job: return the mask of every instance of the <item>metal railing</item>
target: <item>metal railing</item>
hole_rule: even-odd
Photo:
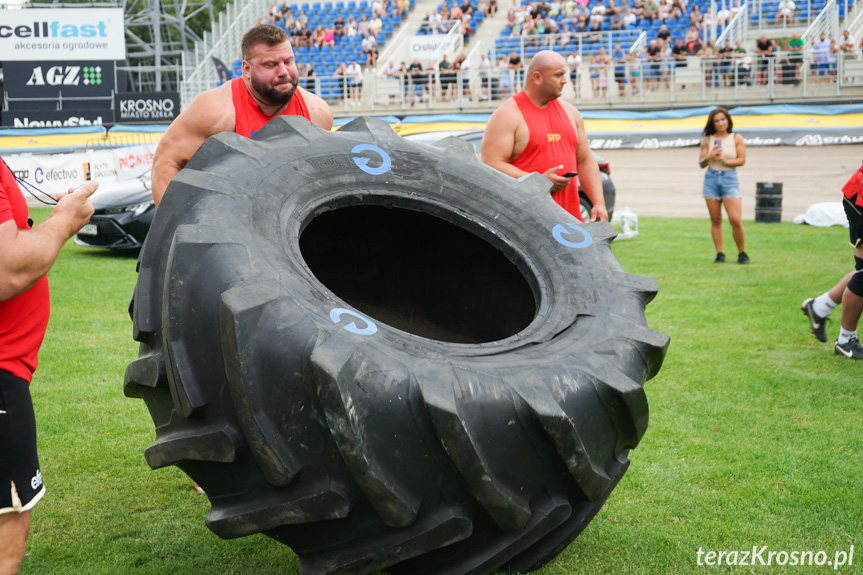
[[[737,12],[731,19],[716,40],[716,46],[722,46],[727,39],[732,46],[743,46],[747,38],[748,33],[749,15],[749,3],[744,3]]]
[[[863,95],[863,59],[840,54],[827,70],[823,70],[812,64],[812,51],[807,51],[796,59],[786,52],[775,58],[760,58],[755,53],[738,53],[728,58],[688,56],[685,66],[671,60],[648,61],[630,57],[605,64],[585,63],[573,72],[574,81],[568,85],[562,97],[579,105],[593,106],[698,104],[737,101],[799,101],[812,98],[855,101]],[[367,74],[361,88],[353,86],[348,77],[324,76],[308,79],[305,87],[326,99],[337,115],[353,115],[367,111],[380,112],[467,111],[486,112],[495,110],[502,101],[522,88],[515,76],[509,76],[510,82],[503,81],[500,68],[493,68],[489,76],[485,76],[473,66],[468,70],[442,76],[438,70],[427,70],[421,76],[397,75],[390,78]]]

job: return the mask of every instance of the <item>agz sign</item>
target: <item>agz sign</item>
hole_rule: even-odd
[[[87,86],[97,86],[102,84],[102,66],[58,65],[49,67],[43,71],[43,66],[38,66],[34,67],[31,75],[26,84],[28,86],[78,86],[82,85]]]
[[[110,97],[114,86],[114,61],[80,62],[4,62],[5,88],[10,98],[57,98],[62,93],[63,97]]]

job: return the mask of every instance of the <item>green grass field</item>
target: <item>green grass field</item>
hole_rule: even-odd
[[[544,575],[609,574],[692,574],[700,571],[738,573],[863,572],[863,478],[860,455],[863,439],[863,365],[833,355],[832,343],[822,344],[811,336],[798,304],[806,297],[820,295],[852,267],[846,229],[746,222],[751,266],[715,265],[707,219],[641,218],[639,238],[614,243],[614,252],[628,272],[657,277],[660,292],[648,309],[649,326],[672,336],[663,370],[646,385],[652,420],[641,445],[631,453],[632,466],[597,517],[569,548],[540,572]],[[220,540],[203,525],[210,504],[176,467],[151,472],[142,455],[155,436],[145,403],[122,396],[124,367],[137,355],[127,308],[136,279],[134,258],[68,244],[50,274],[53,313],[32,388],[37,415],[42,469],[48,493],[35,509],[24,574],[220,573],[297,574],[299,562],[289,549],[261,535],[230,541]],[[825,551],[829,559],[856,546],[853,567],[698,567],[696,552],[743,550],[766,546],[773,551]],[[732,261],[735,251],[726,225],[726,251]],[[835,339],[839,315],[835,310],[828,334]],[[36,210],[34,218],[47,218],[47,210]]]

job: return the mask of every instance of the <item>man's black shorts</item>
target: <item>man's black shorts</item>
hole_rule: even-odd
[[[36,437],[36,421],[28,384],[25,380],[16,377],[0,369],[0,514],[11,512],[21,512],[31,509],[45,493],[41,472],[39,468]]]
[[[855,204],[855,197],[851,199],[843,198],[843,205],[849,224],[849,239],[852,246],[856,245],[857,241],[863,238],[863,208]],[[863,259],[855,256],[855,269],[858,271],[863,270]]]

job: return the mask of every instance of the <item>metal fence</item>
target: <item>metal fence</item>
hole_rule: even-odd
[[[744,101],[791,101],[815,98],[826,100],[858,100],[863,94],[863,58],[838,53],[826,68],[817,66],[810,50],[798,55],[782,52],[777,57],[763,58],[753,53],[737,53],[728,58],[688,56],[684,63],[666,59],[651,61],[630,56],[604,64],[586,63],[570,71],[569,82],[562,97],[579,105],[602,106],[646,104],[694,103]],[[322,76],[304,79],[305,87],[325,98],[336,113],[354,114],[360,111],[389,112],[438,110],[493,111],[503,100],[522,88],[523,70],[492,68],[485,72],[473,69],[449,74],[427,69],[418,75],[398,74],[388,78],[372,74],[365,75],[361,88],[347,76]]]

